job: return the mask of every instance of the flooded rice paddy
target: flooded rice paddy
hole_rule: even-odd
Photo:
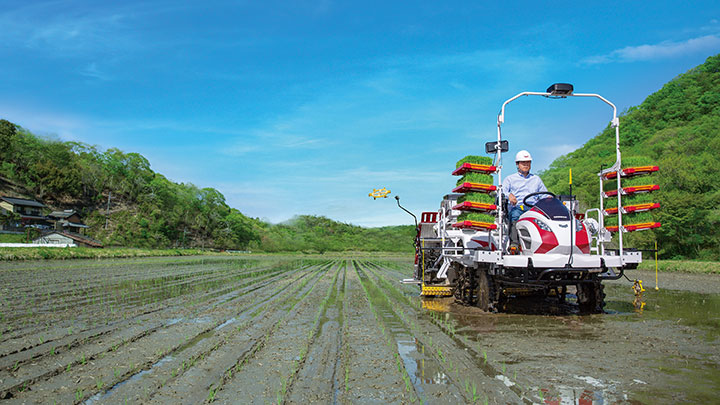
[[[720,285],[716,276],[684,275],[661,276],[661,289],[648,288],[637,302],[628,281],[607,283],[606,314],[580,315],[571,294],[567,303],[529,298],[515,300],[499,315],[455,304],[452,299],[420,299],[417,286],[398,284],[411,273],[409,260],[353,258],[320,259],[215,256],[204,258],[152,258],[92,261],[52,261],[0,263],[0,400],[9,403],[83,403],[87,404],[160,403],[533,403],[570,404],[716,402],[720,387]],[[649,274],[629,275],[650,280]]]

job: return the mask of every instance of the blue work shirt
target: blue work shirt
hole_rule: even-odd
[[[506,197],[511,193],[516,196],[519,205],[523,204],[523,199],[529,194],[542,191],[548,191],[539,176],[530,173],[526,176],[523,176],[519,171],[503,179],[503,192]],[[531,203],[535,203],[538,197],[532,197],[529,202]],[[509,203],[509,208],[515,206]]]

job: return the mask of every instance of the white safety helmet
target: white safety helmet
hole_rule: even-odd
[[[529,152],[525,150],[521,150],[516,154],[515,161],[516,163],[522,161],[532,161],[532,158]]]

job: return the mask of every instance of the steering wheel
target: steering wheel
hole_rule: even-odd
[[[523,201],[523,205],[524,205],[531,208],[535,206],[535,204],[531,204],[528,202],[528,198],[533,197],[539,195],[547,195],[551,197],[552,198],[556,198],[556,196],[554,193],[546,191],[539,191],[541,192],[537,192],[531,193],[524,197]]]

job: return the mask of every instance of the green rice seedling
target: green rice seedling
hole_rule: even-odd
[[[456,185],[459,186],[467,182],[471,183],[490,184],[490,185],[494,184],[494,180],[492,175],[482,173],[468,172],[462,176],[457,180]]]
[[[68,363],[66,368],[66,372],[70,372],[71,371],[71,367],[72,363]]]
[[[349,391],[349,367],[347,364],[345,367],[345,390],[346,392]]]
[[[652,202],[657,201],[657,194],[650,192],[642,193],[621,196],[623,206],[626,206]],[[605,198],[604,205],[605,208],[612,208],[617,207],[617,197],[614,196],[606,199]]]
[[[19,367],[20,362],[18,361],[17,360],[14,366],[13,365],[12,371],[15,372]]]
[[[104,381],[103,383],[102,379],[98,379],[97,381],[96,379],[96,386],[98,390],[101,390],[103,387],[104,385]]]
[[[466,201],[476,202],[481,203],[494,204],[496,199],[495,195],[492,193],[485,193],[473,192],[464,194],[458,198],[458,204]]]
[[[492,165],[493,161],[491,157],[486,156],[468,155],[456,162],[456,168],[459,168],[463,163],[467,163],[487,165]]]
[[[217,392],[217,389],[211,386],[209,390],[208,397],[208,402],[213,402]]]
[[[623,225],[636,224],[648,222],[654,222],[653,214],[650,212],[639,212],[641,213],[629,214],[623,215]],[[617,226],[618,222],[617,214],[613,216],[609,216],[605,218],[605,226]]]
[[[77,389],[75,393],[75,398],[76,402],[79,402],[84,396],[83,390],[81,389]]]
[[[630,156],[622,158],[622,169],[633,167],[650,166],[656,163],[651,159],[644,156]],[[621,178],[621,184],[623,187],[650,184],[655,184],[652,179],[646,175],[640,175],[627,178]],[[617,187],[616,179],[609,179],[604,182],[604,190],[606,191],[616,189]]]
[[[496,217],[488,214],[473,212],[464,212],[458,216],[458,222],[465,221],[465,220],[481,222],[490,223],[494,223]]]

